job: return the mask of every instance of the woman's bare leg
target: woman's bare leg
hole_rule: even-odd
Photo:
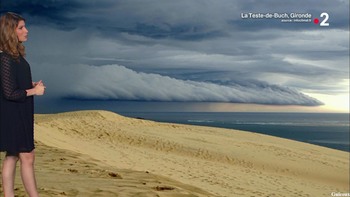
[[[34,168],[34,164],[35,156],[34,149],[32,152],[26,153],[19,153],[19,157],[21,165],[21,175],[23,183],[24,186],[27,192],[30,197],[36,197],[40,196],[38,195],[36,182]]]
[[[18,158],[19,157],[15,156],[6,155],[3,162],[2,173],[2,181],[4,196],[9,197],[14,197],[14,184],[16,168],[16,164],[18,160]]]

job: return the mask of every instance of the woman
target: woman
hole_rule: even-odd
[[[33,83],[32,81],[30,68],[28,62],[24,59],[25,53],[25,47],[21,44],[27,40],[28,32],[25,26],[25,19],[20,15],[13,13],[6,13],[0,17],[0,100],[0,152],[5,151],[6,155],[3,162],[2,173],[2,184],[5,197],[14,197],[14,183],[17,161],[20,160],[20,168],[22,180],[27,193],[31,197],[37,197],[38,195],[34,171],[34,139],[33,135],[34,113],[33,95],[44,95],[45,86],[41,81]]]

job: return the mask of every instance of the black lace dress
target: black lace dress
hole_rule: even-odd
[[[26,96],[26,90],[32,88],[32,80],[30,67],[26,60],[21,56],[18,61],[5,52],[0,52],[0,126],[0,151],[5,151],[14,154],[22,152],[31,152],[34,148],[34,103],[33,96]]]

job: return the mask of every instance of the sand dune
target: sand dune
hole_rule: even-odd
[[[268,196],[272,197],[295,196],[331,196],[332,192],[350,192],[349,185],[349,153],[284,139],[253,133],[224,129],[196,126],[160,123],[145,120],[128,118],[106,111],[81,111],[48,115],[35,115],[35,137],[39,144],[37,150],[45,160],[38,162],[37,166],[39,185],[45,188],[42,192],[53,192],[52,196],[229,196]],[[73,179],[72,188],[63,184],[64,180]],[[72,156],[78,164],[65,164]],[[53,169],[64,168],[64,173]],[[60,155],[54,152],[61,151]],[[118,179],[119,174],[123,179]]]
[[[169,196],[211,196],[211,194],[198,188],[175,181],[165,177],[155,175],[151,173],[143,171],[138,171],[116,168],[112,166],[101,166],[99,161],[95,160],[88,156],[80,154],[67,150],[59,149],[45,145],[40,142],[36,144],[36,172],[39,192],[41,197],[60,196],[58,197],[69,196],[77,196],[81,197],[98,196],[112,197],[117,196],[139,196],[144,197]],[[17,175],[15,191],[17,197],[22,197],[26,196],[19,175]]]

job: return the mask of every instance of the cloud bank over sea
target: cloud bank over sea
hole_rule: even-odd
[[[301,105],[310,106],[321,105],[321,102],[297,91],[290,89],[290,88],[253,81],[249,83],[241,84],[221,85],[209,82],[200,82],[188,80],[182,80],[156,74],[137,72],[120,65],[91,66],[85,65],[77,65],[76,68],[83,77],[77,80],[78,82],[67,89],[66,98],[76,99],[107,100],[125,100],[148,101],[174,101],[179,102],[193,101],[204,102],[202,101],[219,102],[252,103],[263,104],[292,105]]]

